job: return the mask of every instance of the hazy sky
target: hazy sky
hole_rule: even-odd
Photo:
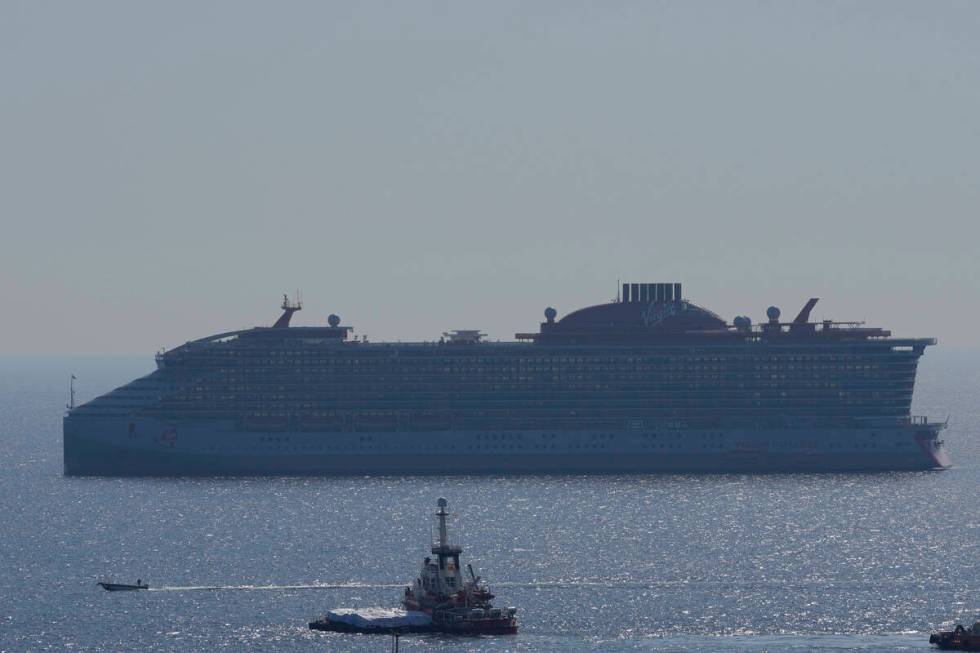
[[[743,313],[760,320],[771,303],[792,317],[809,296],[822,297],[814,318],[863,319],[901,335],[934,336],[951,346],[980,346],[980,2],[384,2],[5,2],[0,3],[0,353],[150,353],[200,336],[275,321],[282,293],[301,289],[306,307],[295,322],[320,325],[331,311],[372,339],[432,339],[450,328],[481,328],[500,340],[536,328],[547,305],[566,312],[614,297],[617,281],[681,281],[688,296],[729,318]]]

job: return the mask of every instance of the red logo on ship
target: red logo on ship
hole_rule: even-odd
[[[174,448],[176,446],[177,436],[177,431],[175,427],[170,427],[164,431],[158,440],[159,444],[164,447]]]

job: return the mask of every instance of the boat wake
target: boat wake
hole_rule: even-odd
[[[671,589],[679,587],[750,586],[755,588],[774,587],[785,587],[786,583],[759,581],[749,583],[729,582],[694,582],[686,580],[644,581],[629,581],[616,579],[574,580],[573,579],[535,582],[496,582],[493,587],[536,590],[553,589],[575,589],[579,588],[644,590]],[[351,581],[299,584],[276,584],[198,585],[149,587],[150,592],[218,591],[283,591],[308,590],[381,589],[404,588],[405,582],[355,582]],[[840,583],[822,582],[798,583],[799,587],[831,586],[840,586]]]
[[[227,585],[199,585],[150,587],[149,591],[179,592],[184,591],[244,591],[248,590],[265,591],[318,590],[353,589],[387,589],[404,587],[406,583],[376,583],[354,582],[332,583],[259,585],[251,584]],[[638,583],[628,583],[604,581],[552,581],[550,582],[526,583],[505,582],[495,583],[495,586],[526,589],[554,589],[588,587],[626,587],[636,589],[648,588],[650,584]]]
[[[209,585],[187,586],[169,586],[151,587],[148,591],[180,592],[185,591],[243,591],[247,590],[268,591],[313,590],[346,589],[382,589],[403,587],[402,583],[373,584],[369,583],[353,583],[300,584],[290,585],[253,585],[249,584],[235,585]]]

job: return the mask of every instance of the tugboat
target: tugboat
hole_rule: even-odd
[[[948,650],[980,651],[980,621],[976,621],[971,628],[966,628],[961,625],[957,625],[953,631],[942,631],[931,635],[929,640],[930,644],[935,644],[939,649]]]
[[[465,578],[460,567],[461,546],[450,541],[446,522],[448,502],[443,497],[437,500],[439,527],[439,540],[431,546],[432,557],[425,557],[419,575],[412,585],[406,586],[401,602],[405,609],[368,608],[359,610],[337,609],[330,611],[321,619],[309,623],[309,628],[314,630],[384,634],[435,632],[454,634],[488,635],[515,634],[517,630],[516,607],[494,608],[492,602],[494,596],[468,563],[469,579]]]
[[[467,565],[469,580],[464,577],[460,564],[461,547],[449,541],[446,519],[447,499],[439,498],[437,502],[438,510],[436,514],[439,521],[439,541],[431,546],[431,552],[435,558],[425,557],[420,573],[412,586],[406,587],[402,603],[407,610],[423,612],[432,615],[433,623],[440,631],[486,634],[512,634],[517,632],[516,608],[510,607],[505,610],[493,607],[491,602],[494,596],[474,573],[471,565]]]

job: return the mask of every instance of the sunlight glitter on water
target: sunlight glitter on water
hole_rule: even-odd
[[[0,438],[12,463],[0,469],[0,562],[9,572],[0,576],[0,650],[129,651],[206,650],[307,651],[327,643],[330,650],[375,651],[385,646],[379,640],[309,632],[305,622],[335,606],[394,605],[428,549],[431,505],[437,495],[450,497],[469,561],[487,578],[499,604],[517,606],[522,630],[516,637],[466,641],[434,637],[404,638],[401,650],[546,651],[927,651],[929,631],[980,615],[980,522],[975,513],[980,480],[979,414],[971,394],[956,390],[980,376],[980,356],[973,365],[931,371],[924,365],[916,412],[957,415],[946,437],[958,466],[944,473],[587,477],[276,479],[83,479],[61,477],[59,417],[62,378],[53,379],[50,388],[0,398]],[[159,579],[149,592],[108,594],[93,584],[109,570],[115,577]],[[947,405],[969,397],[969,405]]]

